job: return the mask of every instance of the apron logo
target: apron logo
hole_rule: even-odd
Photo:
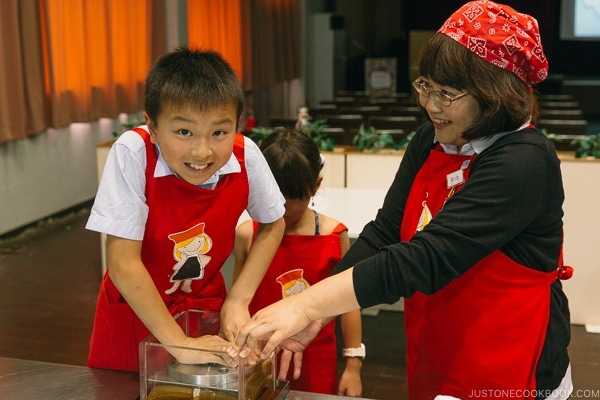
[[[420,217],[417,225],[416,232],[419,232],[423,230],[425,226],[429,224],[429,223],[433,217],[431,212],[427,205],[427,201],[428,193],[426,193],[425,196],[425,200],[422,201],[422,209]]]
[[[303,269],[293,269],[282,274],[275,279],[281,285],[282,289],[282,298],[285,298],[301,292],[307,289],[311,285],[303,277]]]
[[[173,284],[171,288],[167,289],[164,293],[169,294],[174,293],[181,285],[181,290],[187,293],[192,293],[191,285],[193,280],[202,279],[204,275],[204,268],[210,262],[211,257],[206,255],[212,247],[212,239],[204,231],[205,223],[199,223],[188,230],[168,235],[169,239],[174,242],[174,247],[173,251],[176,262],[173,267],[174,272],[170,279]]]

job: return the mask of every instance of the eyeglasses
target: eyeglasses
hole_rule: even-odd
[[[443,106],[450,106],[454,101],[459,99],[467,95],[469,93],[462,93],[455,96],[451,96],[444,92],[440,90],[435,91],[428,87],[428,83],[421,78],[419,78],[413,82],[413,86],[419,95],[425,98],[430,98],[433,94],[433,99]]]

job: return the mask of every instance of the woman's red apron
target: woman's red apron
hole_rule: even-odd
[[[339,224],[331,235],[284,235],[280,245],[269,268],[257,290],[249,308],[251,314],[281,299],[295,294],[328,277],[331,271],[341,258],[341,246],[340,233],[348,229],[343,224]],[[316,393],[337,394],[337,356],[335,326],[335,321],[330,321],[320,332],[303,353],[303,358],[301,375],[298,380],[290,379],[290,390],[308,391]]]
[[[522,266],[497,250],[476,264],[464,274],[433,295],[428,295],[418,292],[404,302],[407,339],[407,375],[410,400],[434,399],[436,395],[449,395],[463,399],[489,397],[498,399],[535,398],[536,381],[535,372],[544,342],[550,311],[550,286],[557,276],[557,272],[545,273]],[[451,194],[459,190],[468,178],[470,166],[475,156],[445,154],[438,145],[430,154],[416,177],[407,201],[406,211],[401,228],[401,240],[409,241],[416,231],[422,229],[429,218],[434,217]]]
[[[153,174],[157,161],[157,153],[145,130],[139,128],[135,130],[145,139],[147,153],[146,182],[146,200],[149,210],[142,246],[141,257],[160,294],[172,315],[191,309],[219,311],[226,295],[226,286],[220,269],[233,249],[235,230],[240,215],[247,206],[249,189],[244,160],[244,137],[237,133],[233,152],[241,165],[241,173],[227,174],[213,191],[192,185],[173,175],[155,178]],[[133,371],[138,371],[139,363],[138,344],[151,334],[123,298],[106,273],[99,292],[93,332],[90,342],[89,366],[93,367]]]

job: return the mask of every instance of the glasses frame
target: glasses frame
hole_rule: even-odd
[[[412,82],[413,88],[414,87],[418,94],[424,98],[431,99],[433,94],[433,99],[443,106],[450,107],[454,101],[459,99],[469,94],[467,92],[459,94],[455,96],[451,96],[447,94],[440,90],[431,90],[424,85],[426,83],[422,77],[418,78]]]

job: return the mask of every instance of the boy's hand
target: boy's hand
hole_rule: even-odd
[[[196,338],[187,337],[182,347],[190,348],[189,350],[178,348],[174,350],[173,354],[179,363],[186,364],[198,364],[215,363],[232,367],[238,367],[237,358],[233,358],[228,355],[226,349],[233,344],[216,335],[206,335]]]

